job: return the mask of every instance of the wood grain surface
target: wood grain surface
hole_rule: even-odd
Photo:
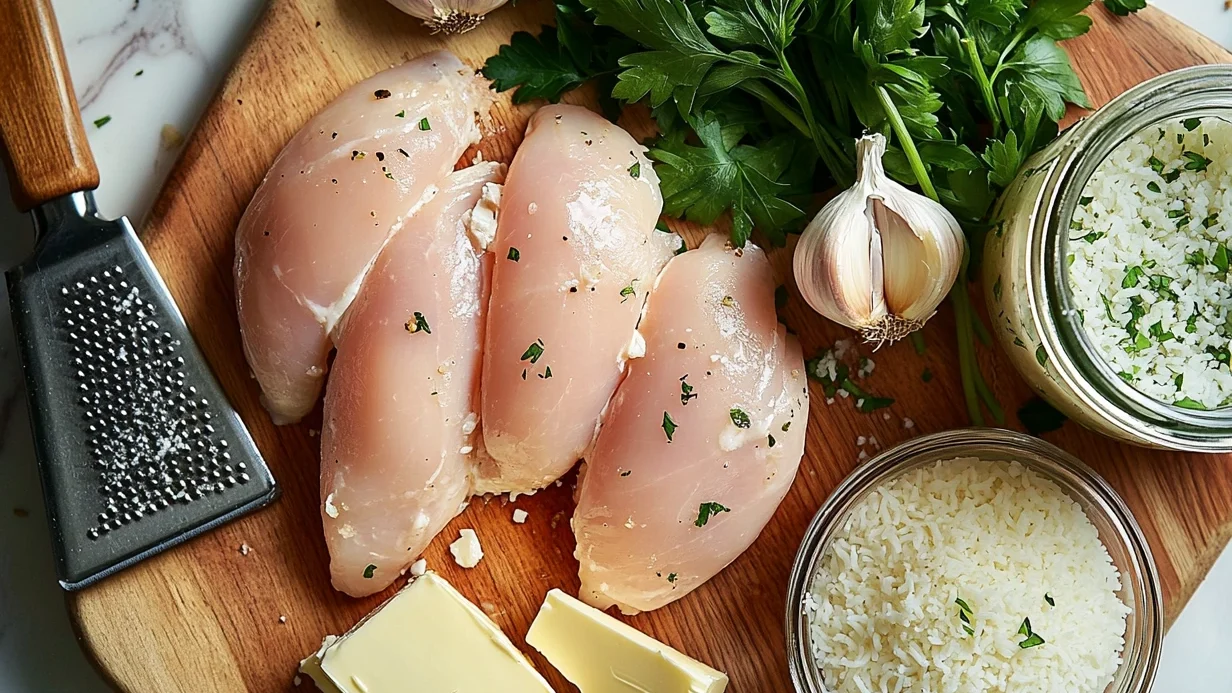
[[[476,68],[517,30],[535,30],[552,16],[549,2],[526,0],[493,13],[480,28],[461,37],[430,36],[414,21],[378,0],[273,0],[250,43],[191,139],[144,229],[144,240],[210,362],[283,486],[284,497],[271,507],[192,541],[71,597],[71,608],[87,648],[121,690],[137,693],[290,691],[298,660],[318,646],[323,635],[343,632],[390,594],[355,600],[331,590],[318,510],[319,409],[299,426],[274,427],[258,403],[258,389],[244,361],[235,317],[232,272],[234,230],[244,207],[280,148],[305,121],[348,85],[428,50],[447,47]],[[730,674],[734,693],[788,692],[783,633],[786,581],[796,548],[810,518],[836,484],[858,464],[857,436],[873,436],[886,447],[916,434],[966,426],[950,312],[947,307],[925,329],[928,351],[920,357],[905,343],[879,351],[868,388],[897,398],[888,415],[858,413],[849,399],[829,405],[815,389],[805,457],[792,491],[750,551],[696,592],[661,610],[626,619],[633,625]],[[578,585],[570,523],[572,475],[563,484],[510,504],[504,498],[475,502],[434,541],[426,555],[429,565],[485,610],[519,645],[546,592],[556,586],[575,593]],[[1125,497],[1146,532],[1162,573],[1169,615],[1177,614],[1232,533],[1232,458],[1148,451],[1121,446],[1070,423],[1045,437],[1093,465]],[[1155,10],[1121,20],[1097,8],[1092,33],[1067,44],[1094,103],[1103,103],[1128,87],[1164,71],[1205,62],[1232,61],[1232,56]],[[487,159],[510,161],[533,105],[513,107],[505,97],[496,105],[492,132],[479,147]],[[783,319],[799,334],[807,355],[850,334],[810,312],[793,287]],[[1031,394],[999,352],[981,349],[981,361],[1010,417]],[[464,526],[476,528],[487,554],[475,569],[455,566],[446,548]],[[530,658],[561,692],[574,690],[535,652]],[[786,278],[791,249],[771,253],[779,276]],[[646,114],[633,112],[621,124],[645,133]],[[696,245],[704,229],[676,225]],[[530,512],[526,525],[510,521],[515,506]],[[582,93],[569,97],[585,104],[592,95]],[[935,375],[927,384],[921,376],[926,367]]]
[[[14,200],[19,211],[27,211],[38,204],[74,192],[97,188],[100,176],[89,148],[66,63],[50,0],[0,1],[0,105],[0,157],[4,157]]]

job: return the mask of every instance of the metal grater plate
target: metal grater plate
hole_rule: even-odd
[[[9,273],[10,297],[25,370],[41,476],[57,552],[59,574],[63,587],[75,590],[272,500],[277,487],[251,439],[204,362],[165,287],[127,220],[105,221],[95,215],[89,199],[43,212],[44,238],[34,259]]]

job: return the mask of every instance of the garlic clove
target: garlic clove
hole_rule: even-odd
[[[878,134],[868,135],[857,142],[859,181],[828,203],[803,232],[794,257],[794,270],[800,290],[807,302],[822,315],[860,332],[867,342],[891,343],[920,328],[934,313],[958,276],[965,240],[960,226],[943,206],[894,182],[885,175],[881,162],[886,146],[885,138]]]
[[[823,287],[805,298],[815,309],[833,320],[853,329],[858,329],[867,324],[875,310],[884,311],[884,302],[878,292],[869,290],[873,286],[872,237],[873,224],[854,225],[849,234],[826,234],[817,230],[841,223],[851,223],[850,219],[840,219],[851,200],[842,198],[858,198],[856,191],[846,191],[829,203],[808,226],[794,255],[797,281],[803,292],[805,287]]]
[[[886,294],[891,297],[891,312],[906,319],[922,323],[931,317],[957,279],[965,244],[965,237],[959,224],[942,205],[902,188],[903,192],[912,197],[900,195],[886,201],[887,210],[902,224],[888,224],[893,231],[882,230],[883,238],[891,233],[896,240],[896,252],[892,255],[887,252],[887,268],[894,268],[893,272],[887,271]]]

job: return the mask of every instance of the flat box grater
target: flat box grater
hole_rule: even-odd
[[[0,71],[0,141],[6,146],[9,177],[20,210],[31,209],[38,241],[33,257],[7,274],[15,330],[24,369],[38,460],[55,547],[59,580],[66,589],[79,589],[273,500],[277,486],[253,442],[204,361],[170,295],[127,219],[102,220],[89,191],[99,182],[63,62],[58,32],[47,0],[0,0],[0,55],[6,63]]]

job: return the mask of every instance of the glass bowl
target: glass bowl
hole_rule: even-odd
[[[1122,586],[1118,596],[1131,610],[1127,618],[1122,663],[1105,693],[1144,693],[1150,690],[1159,660],[1164,630],[1162,594],[1158,571],[1143,533],[1120,496],[1093,470],[1069,454],[1040,439],[1002,429],[964,429],[922,436],[882,453],[855,470],[833,492],[814,517],[802,541],[791,572],[786,606],[786,635],[789,670],[797,693],[828,693],[812,654],[809,628],[803,602],[812,585],[819,561],[854,505],[884,483],[921,466],[962,457],[972,457],[992,461],[1016,461],[1054,483],[1083,508],[1120,573]]]

